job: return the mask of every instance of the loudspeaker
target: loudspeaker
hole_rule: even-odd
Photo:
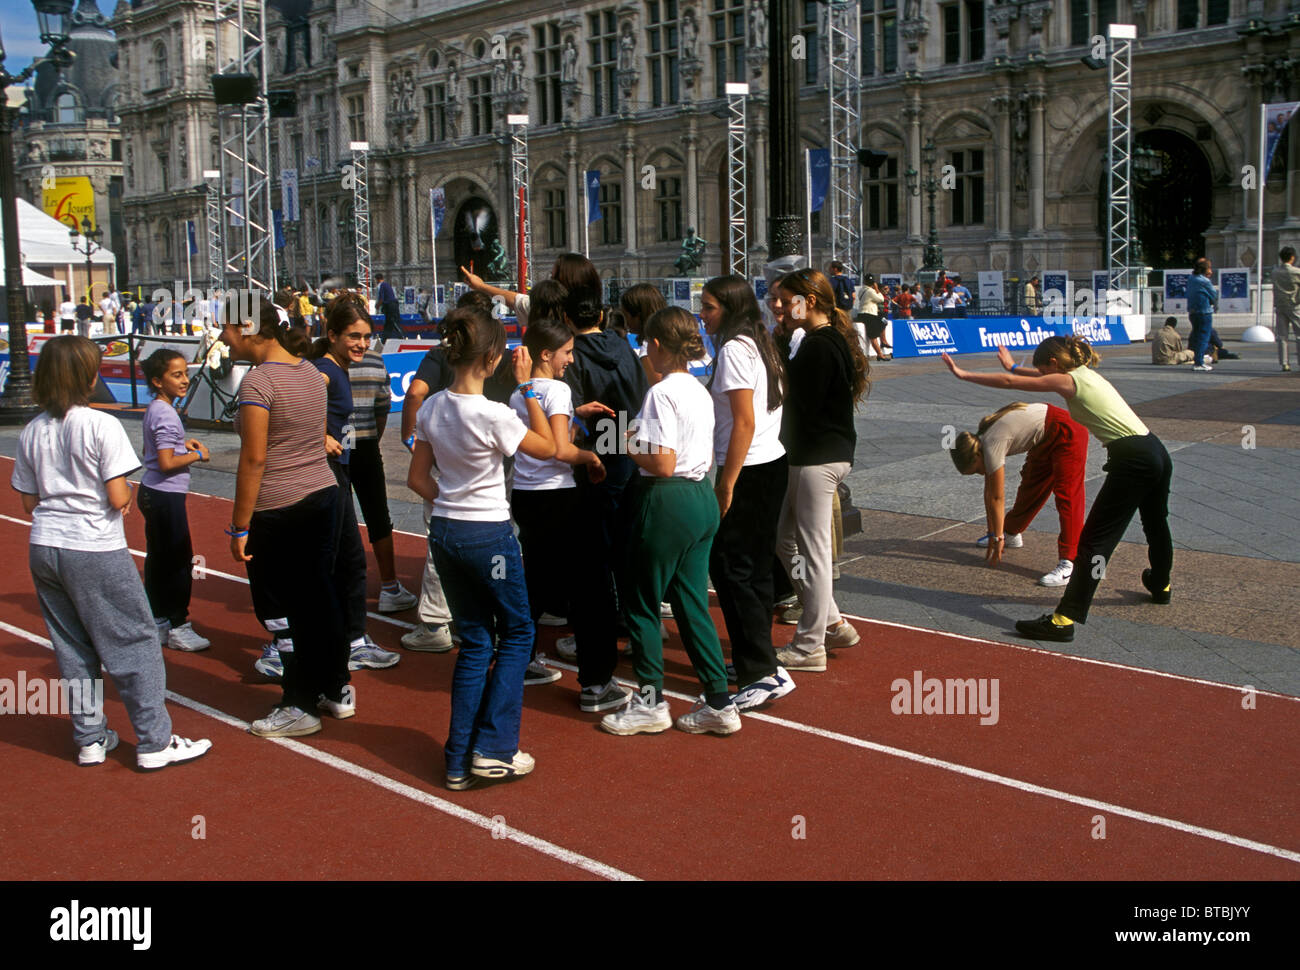
[[[269,109],[271,118],[288,118],[296,116],[297,108],[297,96],[295,90],[270,90],[267,94]]]
[[[216,105],[229,105],[248,104],[256,101],[259,93],[258,77],[250,73],[229,73],[225,74],[214,74],[211,78]]]

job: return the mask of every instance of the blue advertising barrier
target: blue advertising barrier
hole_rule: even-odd
[[[892,341],[896,357],[934,356],[944,353],[963,354],[995,351],[1003,345],[1013,352],[1033,349],[1048,337],[1075,335],[1085,339],[1093,346],[1126,345],[1130,342],[1120,317],[1070,317],[1049,321],[1042,317],[990,317],[893,319]]]

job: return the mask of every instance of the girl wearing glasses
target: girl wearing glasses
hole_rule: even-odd
[[[384,650],[368,637],[365,630],[366,561],[351,494],[351,462],[356,432],[352,420],[354,406],[348,370],[350,365],[363,360],[373,329],[362,296],[346,292],[330,302],[325,311],[325,335],[316,341],[309,356],[328,383],[325,445],[330,467],[339,486],[340,499],[334,529],[337,542],[337,553],[334,565],[334,589],[344,608],[350,640],[349,669],[383,669],[399,663],[400,654]]]

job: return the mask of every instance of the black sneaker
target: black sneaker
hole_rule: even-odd
[[[1220,360],[1229,359],[1233,360],[1240,359],[1240,354],[1233,352],[1224,350],[1219,352],[1218,356]]]
[[[1015,622],[1015,629],[1020,635],[1035,640],[1053,642],[1072,642],[1074,635],[1074,624],[1066,626],[1060,626],[1052,622],[1053,613],[1049,612],[1034,620],[1023,620]]]
[[[529,686],[549,684],[561,679],[562,674],[560,670],[548,667],[539,659],[531,661],[528,665],[523,682],[525,686]]]
[[[1155,588],[1152,579],[1152,572],[1149,568],[1142,571],[1141,580],[1144,587],[1150,592],[1153,603],[1164,605],[1169,604],[1171,600],[1171,591],[1167,585],[1163,590]]]
[[[735,665],[731,663],[727,663],[725,667],[727,679],[729,683],[738,683],[738,677]]]
[[[583,688],[580,693],[580,709],[585,712],[592,713],[618,708],[625,705],[630,694],[628,690],[620,686],[615,680],[611,679],[606,685]]]

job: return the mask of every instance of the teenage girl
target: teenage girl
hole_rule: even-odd
[[[443,345],[456,376],[450,387],[429,397],[420,409],[407,486],[433,505],[428,538],[434,562],[462,640],[453,678],[450,725],[445,746],[446,786],[456,791],[469,787],[476,777],[513,779],[533,771],[534,758],[519,750],[523,681],[535,637],[520,550],[510,522],[501,458],[518,452],[541,461],[555,456],[555,439],[537,391],[528,386],[533,364],[526,346],[515,350],[512,366],[530,419],[525,426],[511,408],[484,397],[484,382],[494,373],[505,349],[505,327],[484,310],[456,309],[443,320]],[[430,475],[435,463],[441,474],[437,482]]]
[[[620,301],[628,332],[637,335],[636,353],[645,371],[650,384],[657,383],[661,375],[654,371],[647,354],[644,342],[641,336],[644,323],[651,315],[667,306],[666,300],[658,288],[651,284],[641,283],[633,286],[623,292]]]
[[[708,386],[714,409],[713,449],[717,470],[714,489],[721,520],[710,554],[710,572],[728,632],[740,692],[733,698],[738,710],[752,709],[793,691],[795,683],[777,662],[770,633],[773,607],[772,571],[779,518],[787,485],[788,463],[779,437],[786,376],[775,345],[763,325],[756,299],[748,281],[735,275],[710,279],[703,287],[700,316],[717,349]]]
[[[624,602],[639,687],[622,710],[605,716],[601,727],[613,734],[659,733],[674,725],[663,692],[663,659],[659,604],[667,598],[704,693],[700,700],[675,723],[688,733],[732,734],[742,728],[739,713],[727,691],[727,677],[719,639],[708,610],[707,587],[710,548],[719,524],[719,504],[706,478],[713,458],[713,407],[707,392],[686,368],[706,353],[695,317],[683,309],[670,307],[653,314],[642,331],[654,369],[664,377],[648,391],[635,426],[628,428],[628,449],[640,472],[629,545],[637,554],[629,557]]]
[[[1136,511],[1140,514],[1149,549],[1150,568],[1142,572],[1141,580],[1155,603],[1169,603],[1173,547],[1168,521],[1168,500],[1173,466],[1165,446],[1145,426],[1111,384],[1092,369],[1100,360],[1085,340],[1070,336],[1046,338],[1035,350],[1032,367],[1018,366],[1006,348],[999,348],[999,361],[1008,374],[977,374],[960,369],[946,353],[943,359],[957,378],[986,386],[1058,394],[1065,398],[1071,417],[1098,437],[1107,450],[1106,477],[1083,526],[1072,572],[1063,596],[1055,611],[1039,618],[1015,623],[1018,633],[1041,641],[1072,642],[1075,623],[1084,623],[1106,564]],[[1004,534],[994,534],[989,543],[1004,543]]]
[[[142,369],[154,398],[143,417],[143,432],[145,469],[137,499],[145,523],[146,553],[144,568],[145,587],[163,645],[173,649],[191,652],[209,648],[210,641],[196,633],[187,618],[192,591],[192,545],[186,509],[191,464],[209,459],[209,450],[196,439],[188,438],[174,405],[185,398],[189,383],[186,359],[174,350],[159,349],[143,362]]]
[[[526,328],[530,319],[549,314],[555,297],[553,291],[543,290],[539,292],[535,285],[530,293],[521,293],[494,286],[464,267],[459,268],[466,283],[472,290],[486,295],[494,300],[500,298],[515,315],[520,328]],[[601,280],[598,271],[589,259],[578,253],[564,253],[557,258],[550,278],[564,287],[566,292],[581,289],[601,292]]]
[[[355,438],[352,416],[354,408],[348,369],[351,364],[360,363],[370,342],[372,330],[370,318],[362,297],[350,292],[344,292],[329,302],[324,313],[324,335],[314,343],[309,357],[328,382],[328,397],[325,445],[331,471],[339,487],[340,500],[336,528],[335,592],[344,606],[350,638],[349,669],[385,669],[399,663],[400,655],[377,645],[366,633],[366,560],[353,502],[350,467]]]
[[[778,552],[803,605],[792,644],[777,653],[778,662],[788,669],[826,671],[827,649],[856,645],[860,635],[840,616],[832,590],[833,531],[830,527],[837,488],[852,466],[856,441],[853,411],[868,389],[868,362],[846,314],[836,306],[828,279],[816,270],[804,269],[783,277],[779,285],[788,302],[786,316],[802,326],[805,335],[787,365],[789,387],[783,408],[781,440],[786,449],[790,468],[779,530]]]
[[[340,491],[324,450],[328,390],[324,375],[301,357],[310,349],[305,335],[283,322],[274,304],[258,300],[249,319],[227,310],[222,336],[235,358],[255,364],[240,383],[236,428],[241,440],[232,521],[227,531],[233,560],[244,563],[259,616],[273,634],[283,667],[282,700],[267,717],[254,721],[249,731],[261,737],[292,737],[321,731],[317,708],[339,719],[355,715],[355,691],[348,679],[349,641],[342,603],[333,593]]]
[[[1018,548],[1023,545],[1021,534],[1053,493],[1060,521],[1057,566],[1039,579],[1039,585],[1051,587],[1065,586],[1071,575],[1084,513],[1084,476],[1087,459],[1087,431],[1072,420],[1066,410],[1050,405],[1014,402],[983,418],[975,434],[961,432],[949,454],[962,475],[979,474],[985,477],[984,497],[988,532],[979,542],[987,548],[986,562],[996,568],[1006,547]],[[1013,508],[1004,515],[1005,458],[1022,452],[1027,454]],[[992,542],[993,536],[1004,536],[1004,542]]]
[[[118,743],[118,734],[109,728],[97,688],[102,665],[116,686],[137,737],[137,766],[150,770],[197,758],[210,750],[210,740],[191,741],[175,735],[165,705],[165,668],[150,604],[126,543],[122,520],[132,498],[126,476],[140,466],[123,426],[114,416],[87,407],[99,374],[100,350],[90,339],[69,335],[47,341],[36,363],[32,393],[43,412],[26,425],[20,434],[11,484],[20,493],[24,511],[32,517],[28,563],[62,678],[73,684],[89,687],[69,692],[69,711],[80,765],[101,764]]]
[[[573,446],[570,423],[573,416],[572,391],[561,379],[573,356],[574,333],[560,318],[534,317],[523,340],[532,360],[531,379],[511,396],[510,404],[523,421],[528,421],[529,409],[525,391],[531,386],[551,427],[556,446],[554,458],[540,461],[522,453],[516,457],[510,507],[519,531],[532,621],[536,624],[545,604],[567,602],[571,568],[572,526],[578,515],[573,466],[584,465],[588,479],[596,484],[604,478],[604,467],[596,453]],[[598,711],[621,705],[626,699],[625,691],[612,679],[603,684],[583,685],[580,700],[583,710]],[[559,679],[561,673],[536,660],[536,640],[524,685],[549,683]]]

